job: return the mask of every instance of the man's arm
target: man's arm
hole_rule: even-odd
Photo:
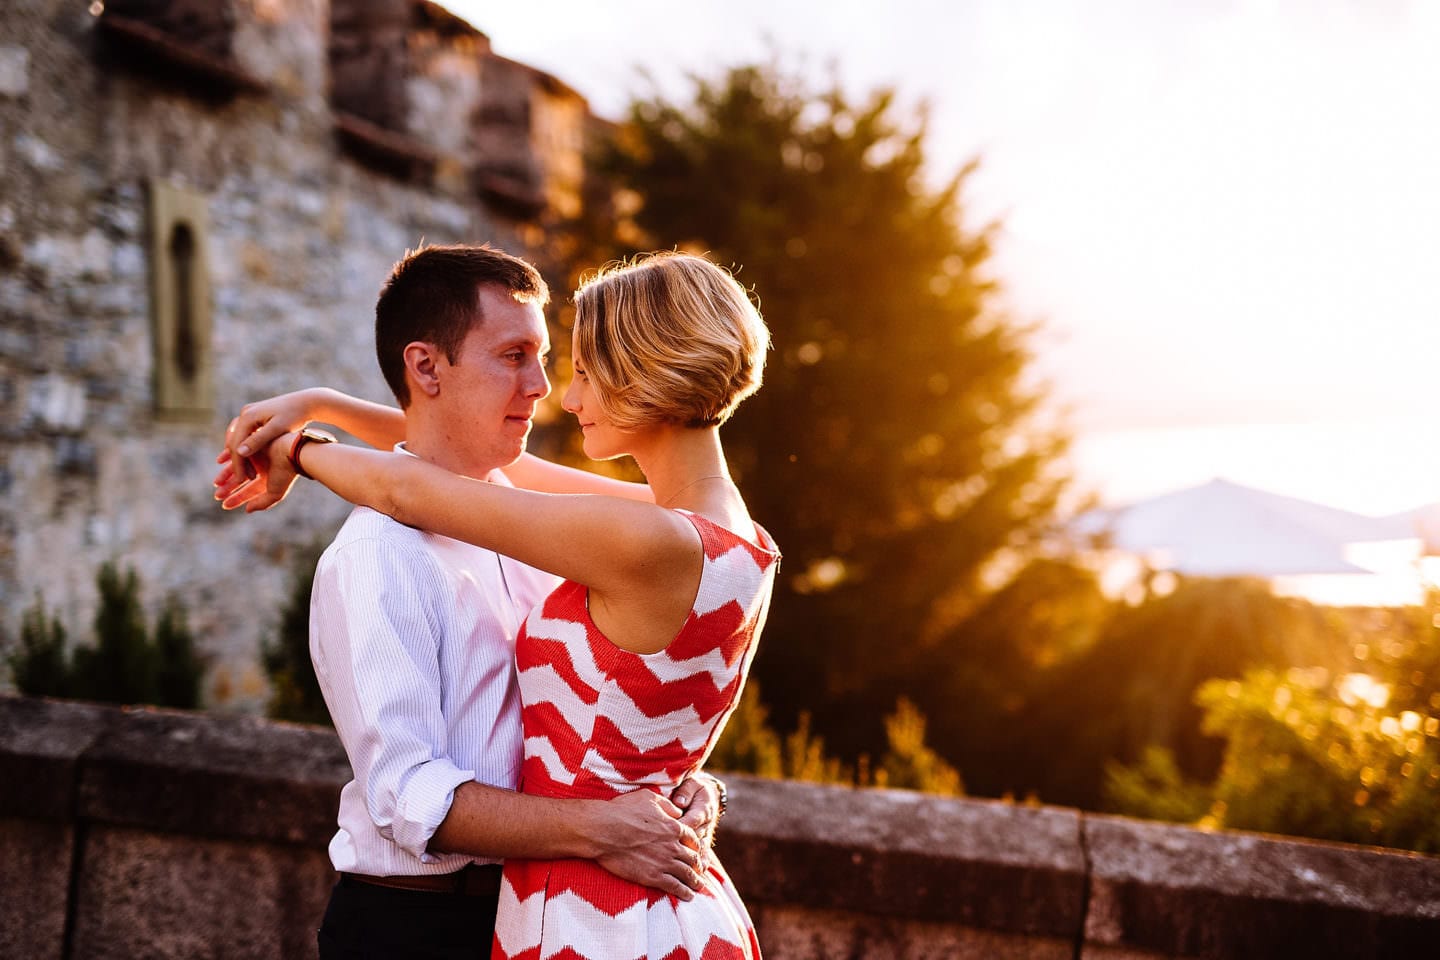
[[[442,575],[429,555],[369,539],[350,543],[324,561],[316,573],[314,616],[316,667],[333,717],[366,801],[367,812],[380,834],[425,862],[444,852],[491,857],[590,858],[621,876],[688,900],[699,887],[703,845],[674,803],[647,790],[610,801],[536,798],[474,782],[474,771],[461,769],[446,753],[448,734],[440,706],[439,648],[450,610],[438,608],[432,596]]]
[[[638,790],[610,801],[532,797],[472,782],[457,787],[449,813],[431,838],[432,850],[495,857],[593,859],[616,875],[688,901],[701,886],[707,856],[694,828],[681,820],[682,811],[667,798],[648,790]]]

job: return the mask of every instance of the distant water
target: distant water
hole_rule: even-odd
[[[1079,433],[1071,459],[1080,484],[1108,505],[1116,505],[1203,483],[1215,477],[1368,515],[1389,515],[1440,501],[1440,420],[1406,416],[1383,419],[1281,424],[1249,424],[1091,431]]]

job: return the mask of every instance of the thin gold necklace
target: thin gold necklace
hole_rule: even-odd
[[[663,503],[661,504],[662,508],[667,507],[684,492],[690,488],[703,481],[713,479],[729,479],[728,475],[706,475],[695,479],[685,485],[678,490]]]

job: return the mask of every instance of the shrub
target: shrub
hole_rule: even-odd
[[[64,630],[56,616],[47,616],[41,597],[23,616],[20,647],[8,657],[17,689],[28,695],[63,696],[117,703],[141,703],[184,708],[196,708],[204,665],[197,653],[184,608],[176,597],[169,598],[156,626],[153,643],[145,625],[140,599],[140,582],[133,568],[121,574],[114,564],[105,563],[96,575],[100,601],[94,620],[95,644],[67,655]]]
[[[323,546],[319,541],[299,551],[293,563],[291,588],[286,605],[282,610],[276,634],[262,644],[262,661],[271,683],[272,693],[267,710],[269,716],[276,719],[325,725],[332,723],[311,661],[309,647],[309,622],[310,598],[315,571]]]

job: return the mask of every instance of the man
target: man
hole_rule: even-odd
[[[311,599],[311,649],[321,687],[355,774],[340,796],[339,829],[328,850],[340,875],[319,933],[321,957],[488,956],[499,887],[499,859],[508,856],[593,858],[612,872],[687,899],[698,885],[703,856],[695,827],[708,824],[716,803],[707,784],[687,780],[674,799],[689,812],[646,790],[608,802],[530,797],[515,792],[523,752],[513,650],[519,624],[557,579],[492,552],[403,526],[375,511],[357,507],[320,560]],[[543,367],[550,346],[542,310],[549,290],[533,266],[486,246],[421,248],[395,266],[376,304],[376,345],[382,371],[405,413],[402,450],[458,473],[508,483],[504,470],[522,456],[536,405],[551,389]],[[232,453],[265,446],[248,407],[231,438]],[[572,489],[605,489],[610,482],[575,470]],[[281,488],[252,503],[260,509],[284,498]]]

